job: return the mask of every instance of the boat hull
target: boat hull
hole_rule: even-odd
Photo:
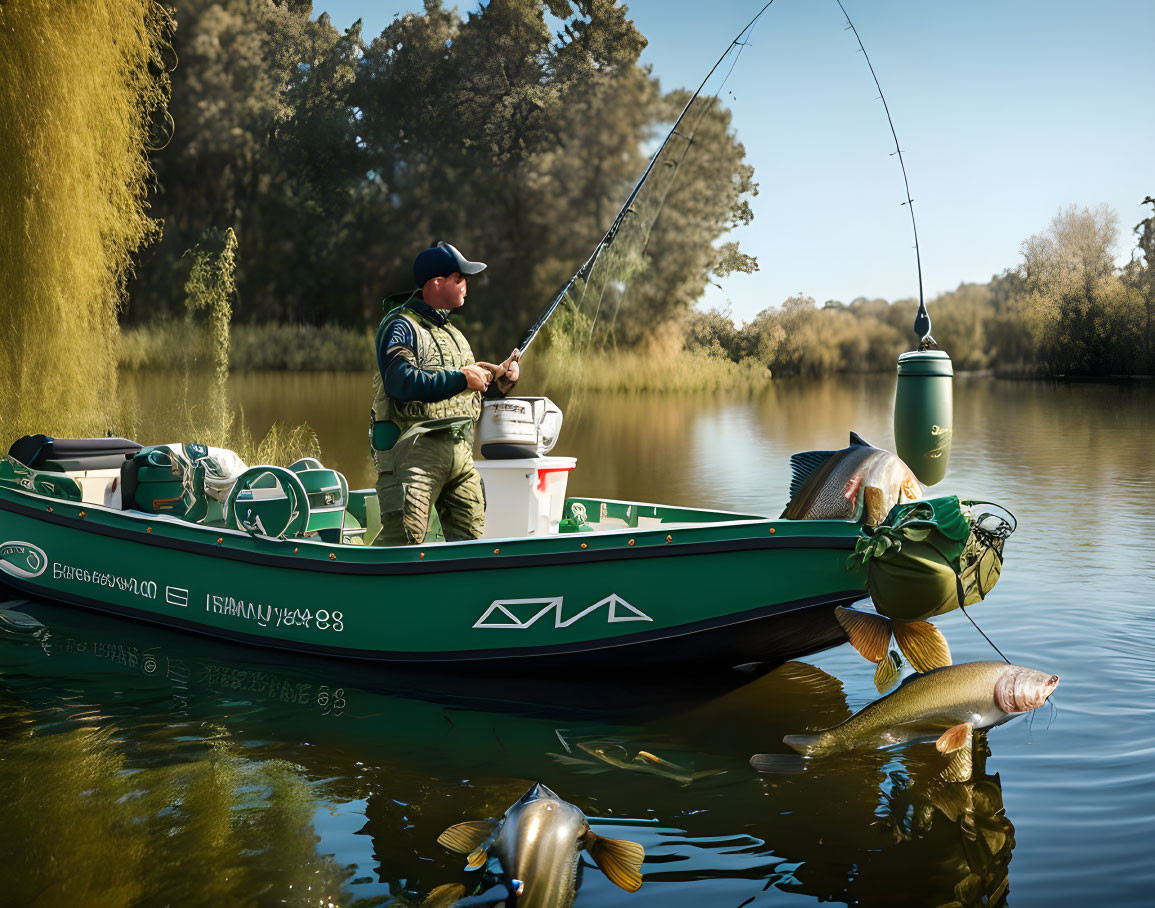
[[[252,644],[359,659],[422,664],[464,663],[514,671],[592,663],[640,666],[666,662],[731,664],[779,660],[843,640],[832,607],[866,597],[865,578],[846,563],[858,529],[838,522],[741,520],[689,527],[664,527],[522,539],[476,541],[390,549],[254,538],[246,534],[46,498],[0,489],[0,581],[33,595]]]

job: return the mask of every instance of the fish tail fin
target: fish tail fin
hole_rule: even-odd
[[[798,754],[755,754],[749,760],[750,766],[760,773],[779,774],[796,774],[804,772],[807,768],[808,758]],[[791,737],[809,737],[807,736],[787,736]]]
[[[783,737],[783,742],[799,753],[805,755],[811,754],[819,745],[822,739],[821,734],[792,734]]]
[[[637,891],[642,885],[641,865],[644,859],[644,848],[639,844],[631,841],[601,837],[589,830],[584,838],[583,843],[596,864],[611,882],[629,892]]]
[[[885,658],[879,661],[874,677],[874,683],[879,693],[884,695],[890,692],[897,684],[901,676],[902,659],[899,653],[894,650],[890,650]]]
[[[881,615],[868,613],[856,609],[840,606],[835,609],[836,618],[846,633],[852,646],[865,658],[873,663],[877,663],[887,656],[892,630],[892,621]]]
[[[894,622],[893,629],[896,642],[911,664],[918,672],[924,673],[936,668],[952,665],[951,654],[946,640],[939,629],[926,620],[912,622]]]
[[[473,870],[478,868],[484,866],[488,858],[488,849],[482,846],[480,846],[468,854],[466,861],[466,869]]]
[[[438,837],[437,842],[452,851],[463,854],[469,854],[474,851],[492,835],[497,828],[498,824],[495,820],[482,820],[478,821],[469,821],[457,824],[447,829]]]

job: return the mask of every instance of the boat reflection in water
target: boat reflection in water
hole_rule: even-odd
[[[846,902],[995,903],[1005,895],[1015,830],[1003,813],[999,777],[985,773],[986,741],[978,736],[973,774],[964,782],[942,777],[946,762],[929,744],[826,761],[799,776],[758,776],[746,759],[788,733],[840,721],[850,713],[840,684],[788,666],[761,676],[721,676],[710,681],[656,677],[600,684],[595,676],[531,684],[411,675],[230,645],[37,601],[0,602],[0,811],[21,836],[0,852],[0,866],[16,903],[237,903],[331,899],[336,904],[417,904],[437,886],[465,882],[471,893],[486,890],[496,878],[463,872],[461,858],[436,844],[439,833],[462,820],[498,815],[534,781],[541,781],[584,810],[598,835],[630,839],[645,846],[644,883],[638,893],[624,894],[598,873],[582,873],[577,903],[682,906],[774,902],[783,891]],[[629,755],[644,751],[707,774],[690,782],[678,778],[561,761],[550,754],[581,753],[582,742],[620,745]]]

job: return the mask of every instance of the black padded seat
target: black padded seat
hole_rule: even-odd
[[[30,468],[46,472],[59,472],[107,469],[119,469],[125,459],[141,450],[141,444],[118,437],[75,439],[55,438],[40,434],[21,437],[9,449],[8,455]]]

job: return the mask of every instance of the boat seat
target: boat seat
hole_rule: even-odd
[[[65,472],[118,469],[126,458],[141,450],[141,444],[118,437],[77,439],[59,438],[39,434],[24,436],[13,443],[9,450],[9,455],[26,466],[42,472]]]
[[[66,474],[32,469],[12,456],[0,456],[0,485],[31,492],[68,501],[84,501],[81,485],[74,478]]]

